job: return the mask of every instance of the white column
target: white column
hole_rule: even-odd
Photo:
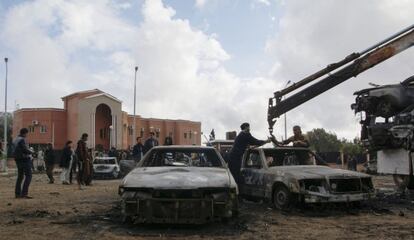
[[[95,127],[96,123],[95,122],[95,112],[92,112],[91,117],[91,127],[90,132],[91,136],[89,137],[90,141],[89,145],[90,145],[91,148],[95,148],[95,131],[96,133]]]

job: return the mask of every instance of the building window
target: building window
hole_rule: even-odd
[[[46,126],[42,125],[41,127],[40,125],[40,133],[46,133],[47,131]]]
[[[186,140],[187,136],[187,133],[184,133],[184,137]]]
[[[141,138],[144,137],[144,130],[146,129],[142,128],[141,128],[140,132],[140,136]]]
[[[189,135],[189,139],[192,139],[192,131],[190,129]]]
[[[103,139],[104,137],[103,129],[100,129],[100,139]]]
[[[131,137],[133,134],[133,128],[134,127],[130,126],[128,128],[128,133]]]
[[[29,133],[33,133],[35,131],[35,127],[33,126],[29,126],[28,129]]]

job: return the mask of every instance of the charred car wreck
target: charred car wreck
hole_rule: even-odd
[[[402,148],[408,149],[407,141],[408,133],[413,131],[414,127],[414,75],[398,84],[378,86],[371,88],[361,90],[355,93],[356,97],[355,103],[350,106],[357,113],[363,113],[361,122],[362,126],[361,135],[361,139],[366,146],[374,150]]]
[[[213,147],[177,146],[165,146],[152,148],[140,162],[137,167],[124,178],[119,188],[119,193],[122,198],[122,213],[126,221],[145,223],[184,223],[199,224],[233,217],[237,212],[237,196],[238,192],[237,185],[218,152]]]
[[[292,206],[292,203],[301,202],[307,203],[334,202],[356,202],[370,199],[376,194],[370,176],[366,174],[323,166],[314,165],[314,160],[308,149],[304,148],[285,147],[269,148],[248,149],[244,154],[241,172],[242,178],[242,182],[239,186],[241,195],[248,198],[259,198],[267,200],[272,203],[277,209],[286,209]]]

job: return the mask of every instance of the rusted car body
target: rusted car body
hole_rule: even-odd
[[[122,212],[124,220],[143,223],[166,223],[199,224],[233,217],[237,212],[237,196],[238,192],[237,185],[217,150],[211,147],[187,146],[162,146],[151,149],[140,162],[137,167],[124,178],[119,188],[119,193],[122,199]]]
[[[315,165],[309,150],[305,148],[283,147],[275,148],[259,148],[247,150],[244,155],[241,172],[242,179],[239,185],[240,195],[252,198],[263,198],[273,203],[276,208],[283,209],[291,207],[294,202],[316,203],[327,202],[349,202],[362,201],[374,197],[375,192],[370,175],[362,173]]]

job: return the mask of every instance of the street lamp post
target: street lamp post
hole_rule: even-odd
[[[135,66],[135,70],[134,87],[134,103],[133,118],[133,122],[132,133],[133,131],[131,144],[132,146],[134,145],[134,141],[136,137],[136,82],[137,76],[138,66]]]
[[[6,70],[5,73],[5,108],[3,118],[4,116],[4,144],[3,148],[4,154],[3,165],[3,169],[7,174],[7,157],[8,153],[7,140],[7,128],[8,130],[7,123],[7,93],[8,67],[8,57],[4,58]]]

